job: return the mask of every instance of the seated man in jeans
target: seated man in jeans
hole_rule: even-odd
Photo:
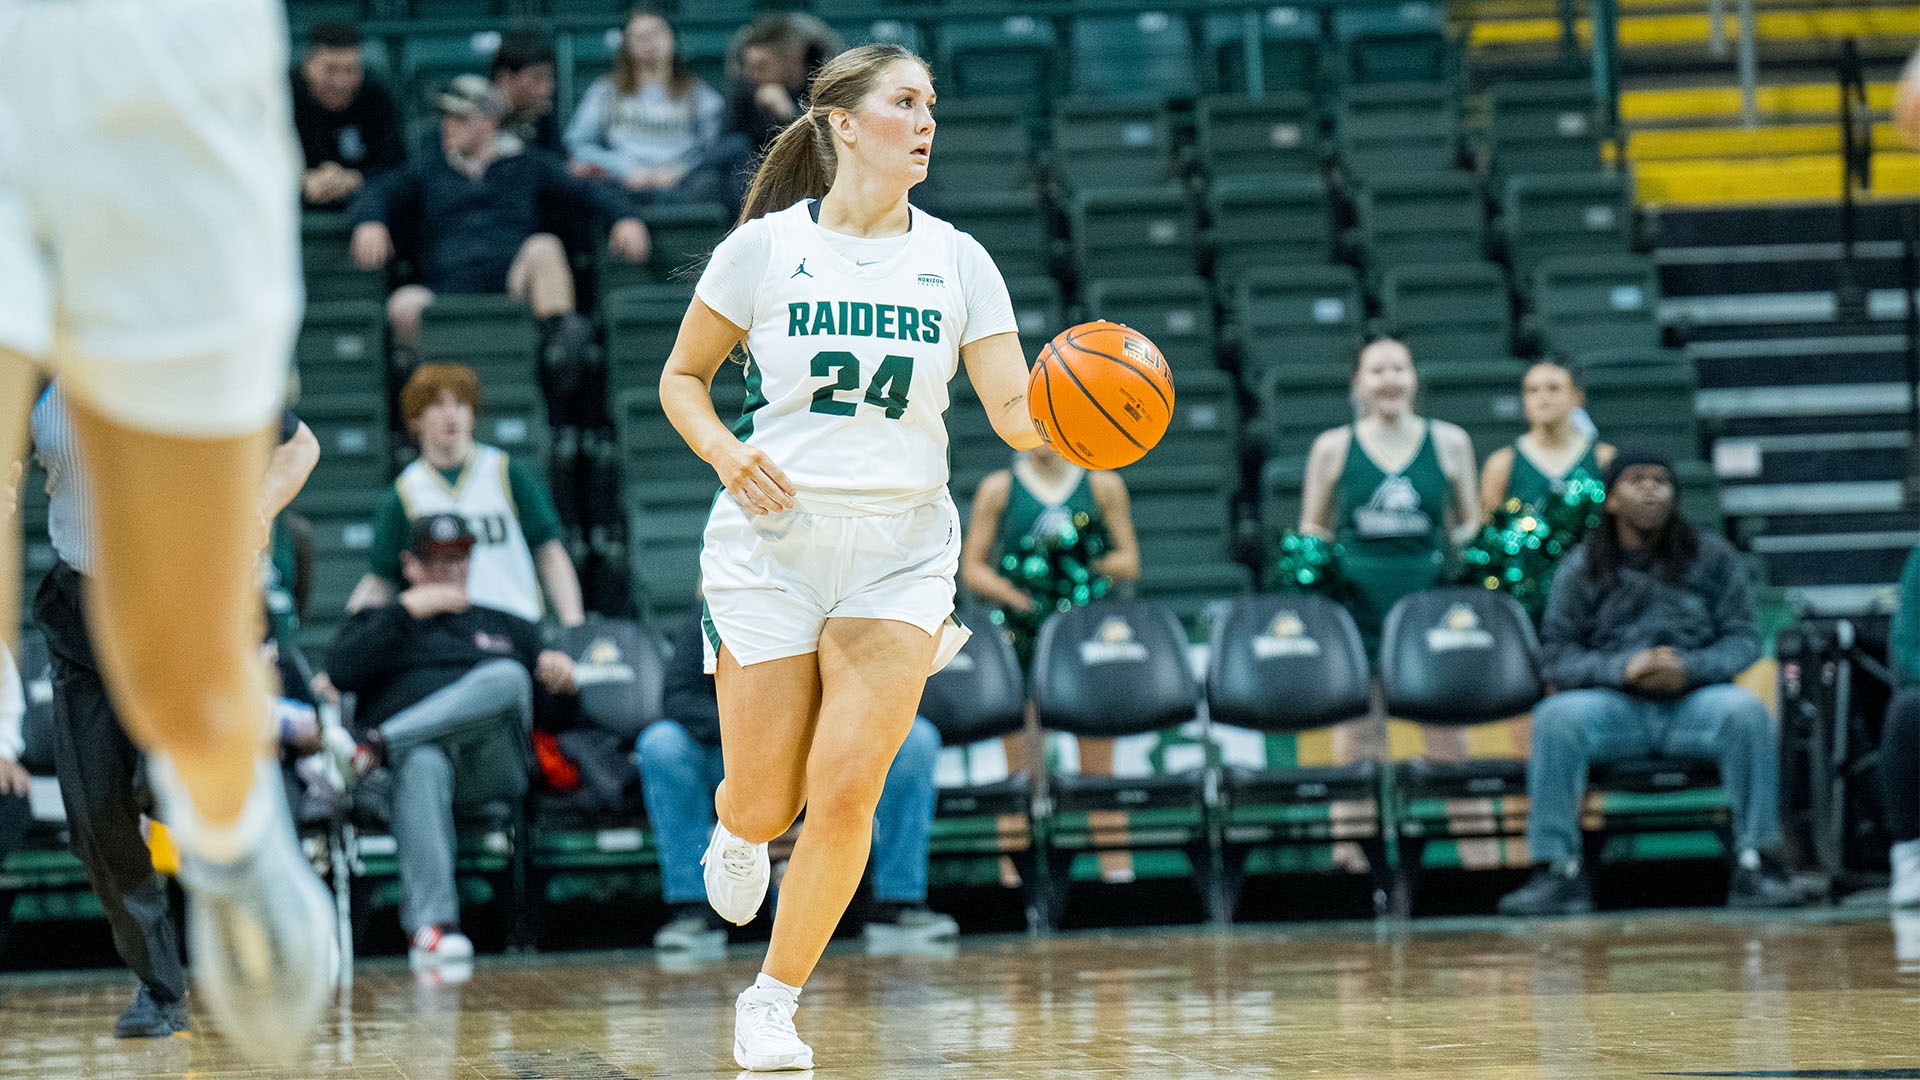
[[[1761,861],[1761,851],[1780,842],[1777,732],[1763,702],[1731,681],[1761,656],[1744,561],[1722,537],[1695,531],[1677,510],[1677,483],[1671,461],[1657,452],[1623,447],[1606,470],[1604,522],[1560,564],[1540,630],[1545,678],[1558,692],[1538,705],[1533,714],[1528,776],[1529,808],[1526,839],[1539,868],[1530,882],[1501,899],[1498,910],[1509,915],[1577,914],[1593,910],[1591,891],[1581,860],[1579,811],[1590,763],[1651,756],[1716,760],[1731,806],[1736,859],[1727,904],[1734,907],[1791,907],[1801,899],[1788,882]]]
[[[542,650],[537,625],[514,615],[470,604],[466,585],[473,534],[458,514],[437,514],[414,521],[401,567],[409,586],[393,603],[359,610],[343,625],[329,653],[329,674],[338,689],[359,694],[356,722],[364,730],[366,767],[385,761],[393,777],[391,824],[398,851],[402,925],[411,937],[410,963],[417,970],[471,959],[472,943],[459,931],[454,866],[454,807],[522,797],[528,784],[534,679],[554,694],[573,691],[571,660],[560,652]]]
[[[660,950],[719,950],[727,940],[726,924],[708,905],[701,864],[715,820],[714,793],[724,775],[715,680],[702,669],[702,611],[698,604],[674,627],[663,695],[663,718],[648,727],[636,741],[647,812],[655,830],[665,897],[673,915],[653,938]],[[863,935],[875,947],[897,947],[953,939],[959,931],[955,920],[926,907],[928,848],[935,804],[934,770],[940,747],[939,734],[925,718],[916,718],[887,776],[875,816],[873,854],[873,906]]]

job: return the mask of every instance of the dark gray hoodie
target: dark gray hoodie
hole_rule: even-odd
[[[1702,533],[1697,552],[1677,585],[1669,582],[1651,566],[1629,553],[1610,584],[1596,584],[1587,573],[1590,544],[1582,544],[1563,560],[1555,576],[1540,631],[1545,679],[1560,691],[1591,687],[1610,688],[1649,697],[1624,685],[1627,662],[1638,651],[1663,645],[1673,647],[1683,657],[1688,689],[1730,681],[1761,656],[1744,559],[1724,538]]]

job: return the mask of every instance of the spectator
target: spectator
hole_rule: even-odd
[[[1696,532],[1679,512],[1673,464],[1658,451],[1621,449],[1606,471],[1605,521],[1560,564],[1540,634],[1547,680],[1557,691],[1534,709],[1529,762],[1527,843],[1540,868],[1526,885],[1502,898],[1498,909],[1508,915],[1574,914],[1593,910],[1588,878],[1581,862],[1580,803],[1590,763],[1651,756],[1716,760],[1731,806],[1736,857],[1727,904],[1734,907],[1785,907],[1799,903],[1797,892],[1761,855],[1779,842],[1778,738],[1764,703],[1732,680],[1762,655],[1743,560],[1723,538]]]
[[[715,819],[712,797],[724,775],[715,679],[704,671],[702,651],[702,608],[697,604],[675,625],[662,705],[665,718],[647,727],[636,743],[647,813],[654,827],[670,920],[655,934],[654,947],[663,950],[717,950],[726,943],[726,925],[709,904],[700,866]],[[940,747],[939,735],[927,719],[917,716],[887,775],[874,819],[873,907],[863,933],[870,945],[895,947],[951,939],[959,933],[955,920],[926,906],[928,848],[935,804],[934,770]]]
[[[57,559],[34,597],[33,615],[47,642],[53,674],[52,745],[73,855],[81,861],[112,931],[117,951],[141,982],[135,997],[114,1026],[117,1037],[164,1037],[189,1027],[184,1001],[186,982],[164,884],[155,872],[139,819],[150,809],[142,794],[144,761],[110,699],[97,664],[85,596],[94,559],[87,479],[82,470],[75,430],[60,382],[47,388],[32,412],[32,446],[46,473],[49,537]],[[297,494],[318,458],[318,440],[286,409],[262,494],[261,521],[270,521]]]
[[[375,511],[370,573],[357,586],[348,610],[388,604],[404,579],[403,548],[413,520],[438,512],[460,514],[481,539],[470,561],[473,576],[466,586],[472,602],[537,623],[549,606],[562,626],[579,626],[585,619],[578,576],[561,536],[559,515],[545,486],[532,471],[497,448],[474,442],[474,422],[480,406],[480,388],[473,370],[462,365],[426,364],[416,369],[401,391],[401,411],[422,453],[400,474]]]
[[[1106,548],[1090,569],[1120,583],[1136,581],[1142,571],[1125,482],[1117,471],[1090,471],[1073,464],[1045,445],[1015,454],[1010,468],[989,474],[977,489],[961,555],[961,578],[970,591],[1004,610],[1023,666],[1030,663],[1038,626],[1045,613],[1034,611],[1036,599],[998,569],[1000,556],[1020,550],[1023,541],[1054,536],[1084,513],[1087,519],[1080,533],[1104,533]],[[1112,775],[1113,739],[1078,738],[1080,772],[1089,775]],[[1119,883],[1132,879],[1131,852],[1110,849],[1099,855],[1102,879]],[[1124,841],[1125,813],[1099,812],[1089,816],[1101,843]],[[1030,759],[1024,732],[1008,739],[1009,762],[1024,762]]]
[[[359,29],[344,24],[322,23],[309,30],[305,58],[291,76],[294,122],[304,153],[303,202],[316,207],[341,207],[379,173],[401,166],[406,158],[399,117],[391,96],[382,85],[365,77],[362,59],[362,38]]]
[[[726,132],[743,138],[748,155],[759,153],[804,107],[807,83],[814,69],[844,49],[844,40],[817,17],[797,12],[778,12],[762,15],[736,33],[729,45],[727,59],[730,87],[727,95]]]
[[[23,680],[12,653],[0,642],[0,868],[4,868],[9,855],[17,846],[31,821],[30,789],[31,778],[20,760],[25,749],[23,724],[26,708]],[[0,954],[4,953],[5,934],[10,925],[13,893],[0,893]]]
[[[1358,418],[1354,423],[1323,432],[1313,443],[1304,480],[1300,532],[1338,540],[1342,548],[1341,568],[1351,593],[1347,602],[1370,653],[1377,652],[1382,624],[1389,609],[1403,596],[1439,584],[1451,549],[1471,538],[1478,525],[1474,451],[1468,434],[1449,422],[1425,419],[1415,412],[1417,379],[1409,348],[1395,339],[1380,339],[1363,348],[1357,358],[1351,386]]]
[[[545,36],[535,31],[517,30],[504,34],[491,64],[491,77],[505,104],[505,115],[501,124],[501,131],[518,139],[524,147],[542,150],[564,158],[565,150],[554,105],[556,70],[556,57],[553,45]]]
[[[1534,362],[1522,379],[1522,398],[1529,429],[1510,446],[1495,450],[1486,461],[1480,487],[1482,516],[1489,516],[1513,498],[1534,509],[1542,507],[1550,496],[1559,494],[1573,475],[1582,474],[1597,480],[1615,455],[1615,448],[1582,431],[1574,416],[1584,405],[1584,392],[1578,374],[1569,363],[1551,359]]]
[[[677,52],[674,31],[657,10],[637,7],[628,17],[611,73],[594,81],[575,110],[564,137],[576,176],[607,181],[644,204],[724,201],[727,185],[726,164],[715,155],[726,104],[722,96],[691,72]]]
[[[437,293],[506,293],[529,302],[549,340],[570,322],[577,322],[573,274],[560,239],[541,228],[542,200],[553,197],[585,216],[599,210],[614,220],[608,245],[615,255],[634,262],[645,258],[650,246],[646,229],[618,194],[570,180],[559,162],[545,154],[525,152],[498,134],[506,103],[494,85],[478,75],[460,75],[439,96],[442,153],[414,161],[361,193],[353,208],[352,256],[365,270],[383,266],[395,255],[393,228],[417,238],[419,283],[402,287],[389,298],[388,315],[397,340],[408,349],[417,347],[421,316]]]
[[[1898,687],[1887,709],[1880,754],[1880,765],[1886,825],[1891,842],[1890,861],[1892,876],[1889,900],[1896,907],[1920,906],[1920,548],[1916,548],[1905,564],[1893,614],[1888,659]]]
[[[472,942],[460,931],[454,869],[454,808],[522,798],[528,785],[534,682],[555,694],[573,693],[572,662],[562,653],[541,649],[538,627],[528,620],[474,603],[467,586],[474,535],[459,514],[435,513],[413,521],[401,566],[409,587],[392,603],[358,610],[341,628],[328,655],[328,672],[338,688],[359,695],[355,719],[363,737],[359,766],[387,765],[393,778],[391,825],[397,846],[402,926],[410,937],[409,961],[415,971],[460,964],[473,956]]]

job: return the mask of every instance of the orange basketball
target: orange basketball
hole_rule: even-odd
[[[1028,402],[1031,418],[1055,451],[1074,463],[1090,469],[1109,470],[1132,464],[1160,441],[1169,426],[1175,398],[1171,369],[1155,345],[1141,333],[1114,322],[1096,321],[1069,327],[1046,345],[1029,373]]]

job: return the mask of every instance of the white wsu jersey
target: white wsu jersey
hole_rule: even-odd
[[[449,485],[443,474],[420,457],[406,467],[395,483],[409,521],[436,513],[455,513],[463,517],[476,538],[469,569],[468,586],[470,602],[538,622],[542,615],[542,600],[535,565],[513,503],[506,453],[490,446],[476,445],[472,456],[455,484]]]
[[[804,202],[750,223],[767,229],[768,255],[754,297],[748,335],[747,396],[734,434],[766,452],[796,486],[801,510],[830,516],[899,513],[941,498],[948,478],[948,437],[944,420],[968,310],[965,278],[958,247],[964,236],[948,223],[914,208],[905,246],[870,266],[858,265],[828,246]]]

